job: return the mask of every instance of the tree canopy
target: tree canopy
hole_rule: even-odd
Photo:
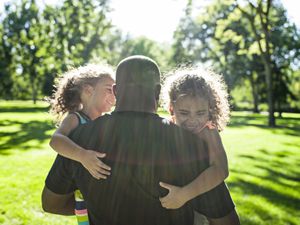
[[[255,112],[268,109],[269,113],[269,126],[275,126],[274,112],[296,111],[300,109],[299,97],[300,87],[300,64],[299,60],[300,48],[300,29],[288,20],[287,13],[279,0],[215,0],[203,7],[201,12],[194,13],[194,1],[190,0],[186,1],[185,14],[180,20],[174,33],[172,42],[162,44],[145,37],[131,37],[112,25],[112,21],[107,16],[111,9],[109,0],[63,0],[59,5],[38,5],[36,0],[20,0],[15,2],[6,3],[0,26],[0,95],[2,99],[29,99],[36,100],[51,94],[55,77],[64,72],[70,67],[78,66],[91,62],[105,61],[115,66],[122,58],[135,54],[143,54],[151,57],[159,63],[164,73],[178,65],[201,64],[211,67],[223,75],[232,95],[231,102],[235,109],[239,108],[240,94],[252,104],[251,108]],[[247,88],[246,93],[238,90]]]

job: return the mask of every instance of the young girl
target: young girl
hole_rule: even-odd
[[[229,107],[228,96],[225,84],[220,76],[210,71],[206,71],[198,69],[184,69],[176,72],[171,76],[167,78],[165,91],[167,94],[169,111],[172,117],[173,122],[182,127],[193,132],[204,141],[208,149],[210,166],[195,179],[190,183],[183,187],[178,187],[161,182],[160,185],[169,190],[168,195],[160,199],[163,207],[170,209],[175,209],[180,207],[190,200],[214,188],[226,179],[228,175],[227,157],[220,138],[219,131],[223,130],[229,120]]]
[[[115,102],[115,98],[112,92],[112,86],[114,83],[113,72],[108,66],[100,65],[93,65],[89,65],[70,70],[57,80],[56,91],[50,100],[51,107],[50,111],[56,118],[59,122],[59,126],[51,138],[50,145],[57,153],[63,156],[79,162],[85,167],[94,178],[99,179],[106,179],[107,175],[110,175],[110,167],[103,163],[99,158],[105,157],[105,154],[90,150],[84,149],[76,144],[67,137],[70,132],[79,125],[95,119],[104,113],[110,111]],[[79,224],[88,224],[87,210],[86,209],[81,195],[79,191],[75,191],[76,204],[75,211]]]

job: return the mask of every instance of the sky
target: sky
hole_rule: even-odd
[[[112,14],[112,22],[124,31],[136,36],[146,36],[151,39],[161,42],[167,42],[171,40],[180,18],[184,14],[184,10],[187,0],[112,0],[112,6],[115,10]],[[300,0],[281,0],[285,8],[287,9],[289,18],[300,27],[300,15],[299,11],[300,7]],[[196,0],[198,5],[192,10],[196,10],[200,7],[210,2],[210,0]]]
[[[187,0],[111,0],[111,6],[113,10],[109,16],[112,20],[113,24],[119,28],[125,33],[129,33],[132,37],[141,36],[145,36],[159,42],[170,42],[178,23],[184,12],[184,8]],[[281,0],[288,13],[288,17],[300,27],[300,13],[298,12],[300,8],[300,1],[296,0]],[[197,0],[197,8],[210,2],[210,0]],[[57,4],[60,0],[42,0],[41,2],[49,4]],[[4,2],[10,2],[15,0],[0,0],[0,11],[3,11]]]

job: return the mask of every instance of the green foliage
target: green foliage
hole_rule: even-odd
[[[299,53],[300,35],[299,31],[295,26],[288,21],[285,10],[278,1],[272,2],[268,19],[268,28],[270,31],[267,39],[264,32],[264,28],[259,16],[260,9],[267,10],[267,1],[226,1],[215,0],[204,8],[195,18],[189,10],[182,19],[174,35],[175,41],[173,48],[175,63],[186,63],[186,58],[193,63],[203,63],[207,65],[211,65],[217,72],[223,74],[230,91],[241,86],[244,86],[247,81],[251,86],[250,93],[252,94],[253,110],[258,112],[260,104],[269,102],[269,96],[266,92],[268,85],[266,77],[266,64],[271,68],[271,90],[274,96],[273,105],[275,102],[277,111],[290,110],[292,105],[294,105],[298,99],[299,94],[295,92],[293,86],[297,79],[294,72],[299,69],[300,64],[298,58]],[[262,57],[266,58],[266,53],[269,57],[269,63],[264,63]],[[187,9],[192,8],[189,1]],[[249,17],[253,23],[251,25]]]
[[[146,37],[142,36],[134,38],[127,36],[124,37],[119,30],[114,30],[114,33],[112,33],[109,44],[109,55],[105,57],[110,64],[115,65],[119,62],[126,57],[133,55],[145,55],[155,60],[159,64],[160,68],[163,72],[168,70],[172,67],[169,63],[170,54],[171,54],[170,46],[163,44],[158,43]]]
[[[109,9],[107,0],[93,1],[95,0],[74,1],[64,0],[62,6],[50,6],[46,5],[43,11],[39,10],[35,0],[22,0],[21,2],[9,3],[6,4],[3,24],[0,28],[1,44],[0,51],[0,55],[4,62],[0,63],[1,71],[1,76],[5,82],[0,85],[0,93],[7,98],[27,99],[31,98],[35,101],[38,98],[51,94],[52,90],[53,81],[56,75],[65,71],[71,66],[77,66],[87,63],[92,57],[92,53],[97,49],[101,49],[104,45],[103,40],[111,26],[109,20],[105,17]]]

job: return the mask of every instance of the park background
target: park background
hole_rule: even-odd
[[[41,99],[52,94],[54,79],[70,68],[90,63],[106,62],[114,66],[123,58],[135,54],[143,54],[155,59],[161,67],[163,77],[171,70],[179,66],[198,65],[211,68],[222,75],[228,86],[232,113],[230,125],[221,133],[229,160],[230,174],[227,182],[241,219],[241,224],[250,225],[268,224],[272,225],[299,224],[300,218],[300,72],[300,35],[299,24],[286,9],[288,0],[283,1],[275,0],[199,0],[131,1],[110,0],[70,0],[54,1],[17,0],[1,2],[0,21],[0,201],[0,224],[58,224],[76,224],[76,218],[51,215],[43,212],[41,207],[40,196],[46,175],[55,157],[54,151],[50,149],[48,143],[55,126],[51,117],[48,113],[48,105]],[[168,115],[162,108],[159,114]],[[166,28],[161,28],[160,24],[165,24]]]

